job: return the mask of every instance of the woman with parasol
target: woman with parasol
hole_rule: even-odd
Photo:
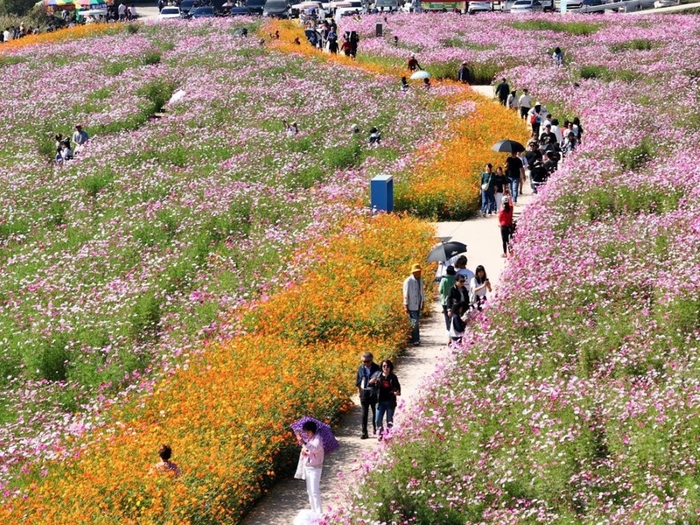
[[[325,454],[340,448],[329,426],[310,417],[304,417],[291,425],[301,449],[300,459],[295,478],[305,480],[311,508],[311,513],[302,510],[295,523],[311,523],[322,516],[322,508],[320,488],[320,482]]]

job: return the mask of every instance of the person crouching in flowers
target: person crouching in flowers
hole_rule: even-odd
[[[178,466],[174,462],[170,461],[172,454],[172,450],[170,446],[166,445],[162,445],[158,453],[161,459],[161,461],[152,466],[148,474],[165,473],[171,475],[176,478],[180,476],[181,472]]]
[[[323,515],[320,488],[320,481],[323,467],[324,457],[324,452],[323,443],[317,432],[318,429],[316,423],[312,421],[307,421],[303,423],[302,432],[296,434],[297,440],[301,447],[301,461],[310,504],[312,511],[319,515]]]

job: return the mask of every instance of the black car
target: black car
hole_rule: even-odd
[[[289,5],[286,0],[267,0],[264,5],[263,16],[275,18],[289,18],[290,14],[290,9]]]
[[[182,0],[179,6],[180,7],[181,17],[185,17],[189,16],[190,11],[198,6],[198,2],[195,0]]]
[[[201,6],[203,7],[198,7],[190,11],[189,16],[194,19],[201,18],[211,18],[215,17],[214,7],[209,6]]]
[[[228,10],[228,15],[231,16],[247,16],[252,13],[250,13],[248,8],[246,7],[233,7]]]
[[[265,2],[267,0],[246,0],[246,6],[248,9],[250,14],[255,14],[262,15],[263,13]]]

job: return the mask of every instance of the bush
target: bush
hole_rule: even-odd
[[[512,22],[511,26],[516,29],[527,31],[535,30],[536,31],[550,31],[563,32],[577,36],[588,36],[597,32],[601,28],[600,24],[583,22],[561,22],[538,19]]]
[[[616,151],[614,155],[615,160],[621,165],[623,169],[631,171],[636,171],[652,159],[656,153],[656,146],[652,139],[648,137],[644,137],[638,145],[630,148],[623,148]]]

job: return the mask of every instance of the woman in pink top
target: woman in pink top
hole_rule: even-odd
[[[501,235],[503,252],[502,257],[506,258],[510,249],[510,242],[513,229],[513,208],[510,202],[510,196],[504,195],[502,202],[503,208],[499,211],[498,216],[499,226],[501,231]]]
[[[323,512],[322,509],[320,487],[320,480],[323,468],[324,454],[323,442],[317,432],[317,426],[315,422],[311,421],[305,421],[302,427],[302,433],[297,433],[297,439],[301,447],[301,453],[308,496],[312,511],[321,516]]]

